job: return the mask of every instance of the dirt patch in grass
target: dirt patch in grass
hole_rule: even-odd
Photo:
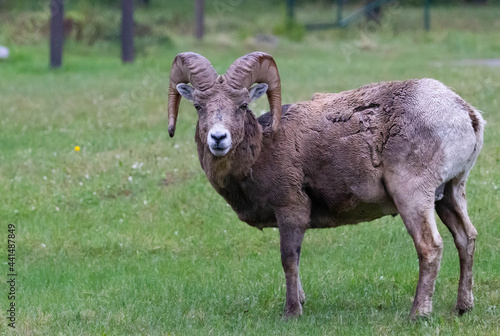
[[[500,58],[496,58],[492,59],[468,59],[456,61],[451,62],[452,65],[465,66],[479,66],[496,67],[500,67]],[[441,67],[446,65],[448,63],[438,62],[434,64]]]
[[[166,187],[171,185],[185,181],[193,177],[193,174],[189,172],[172,173],[168,172],[165,174],[165,178],[162,178],[158,184],[160,186]]]
[[[468,66],[472,65],[473,66],[477,65],[479,66],[500,67],[500,58],[496,58],[494,59],[477,59],[463,60],[455,62],[455,64],[459,65]]]

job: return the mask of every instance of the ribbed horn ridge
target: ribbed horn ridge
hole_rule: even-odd
[[[240,88],[244,87],[248,88],[255,83],[266,83],[268,86],[267,94],[273,120],[272,128],[275,132],[278,128],[281,117],[281,85],[280,78],[277,66],[271,55],[261,52],[253,52],[237,59],[228,69],[225,76],[229,85],[234,88]]]
[[[170,78],[168,98],[168,111],[169,127],[168,131],[171,138],[175,133],[176,124],[181,96],[178,92],[176,86],[181,83],[191,83],[195,89],[203,91],[211,87],[217,77],[217,73],[209,61],[204,57],[198,54],[191,52],[177,54],[173,62],[170,74]]]

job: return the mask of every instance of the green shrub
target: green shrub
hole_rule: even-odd
[[[286,18],[280,22],[275,26],[273,28],[273,33],[276,35],[283,36],[293,41],[300,41],[304,38],[306,31],[305,26],[293,19]]]

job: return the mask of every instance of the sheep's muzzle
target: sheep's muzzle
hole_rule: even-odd
[[[231,148],[231,135],[229,131],[225,127],[221,125],[216,125],[208,132],[207,139],[207,144],[211,153],[217,157],[221,157],[227,154]]]

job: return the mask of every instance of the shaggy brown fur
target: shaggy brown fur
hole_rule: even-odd
[[[461,267],[459,293],[456,308],[461,313],[472,308],[472,265],[476,231],[468,217],[465,196],[465,181],[481,149],[484,120],[476,110],[438,81],[427,79],[369,84],[358,89],[334,94],[315,94],[310,101],[283,106],[278,126],[269,113],[257,119],[245,105],[251,98],[247,90],[254,81],[249,81],[237,91],[225,83],[223,75],[209,88],[185,93],[200,109],[195,138],[201,165],[211,183],[243,221],[258,228],[278,227],[280,231],[281,253],[287,288],[285,314],[291,316],[301,315],[304,295],[298,275],[301,242],[305,231],[311,228],[324,228],[373,220],[382,216],[400,214],[415,244],[419,258],[420,274],[411,317],[431,313],[435,279],[440,266],[442,243],[434,218],[434,208],[453,235],[459,254]],[[211,129],[223,124],[231,139],[230,151],[221,156],[214,155],[210,148]]]

